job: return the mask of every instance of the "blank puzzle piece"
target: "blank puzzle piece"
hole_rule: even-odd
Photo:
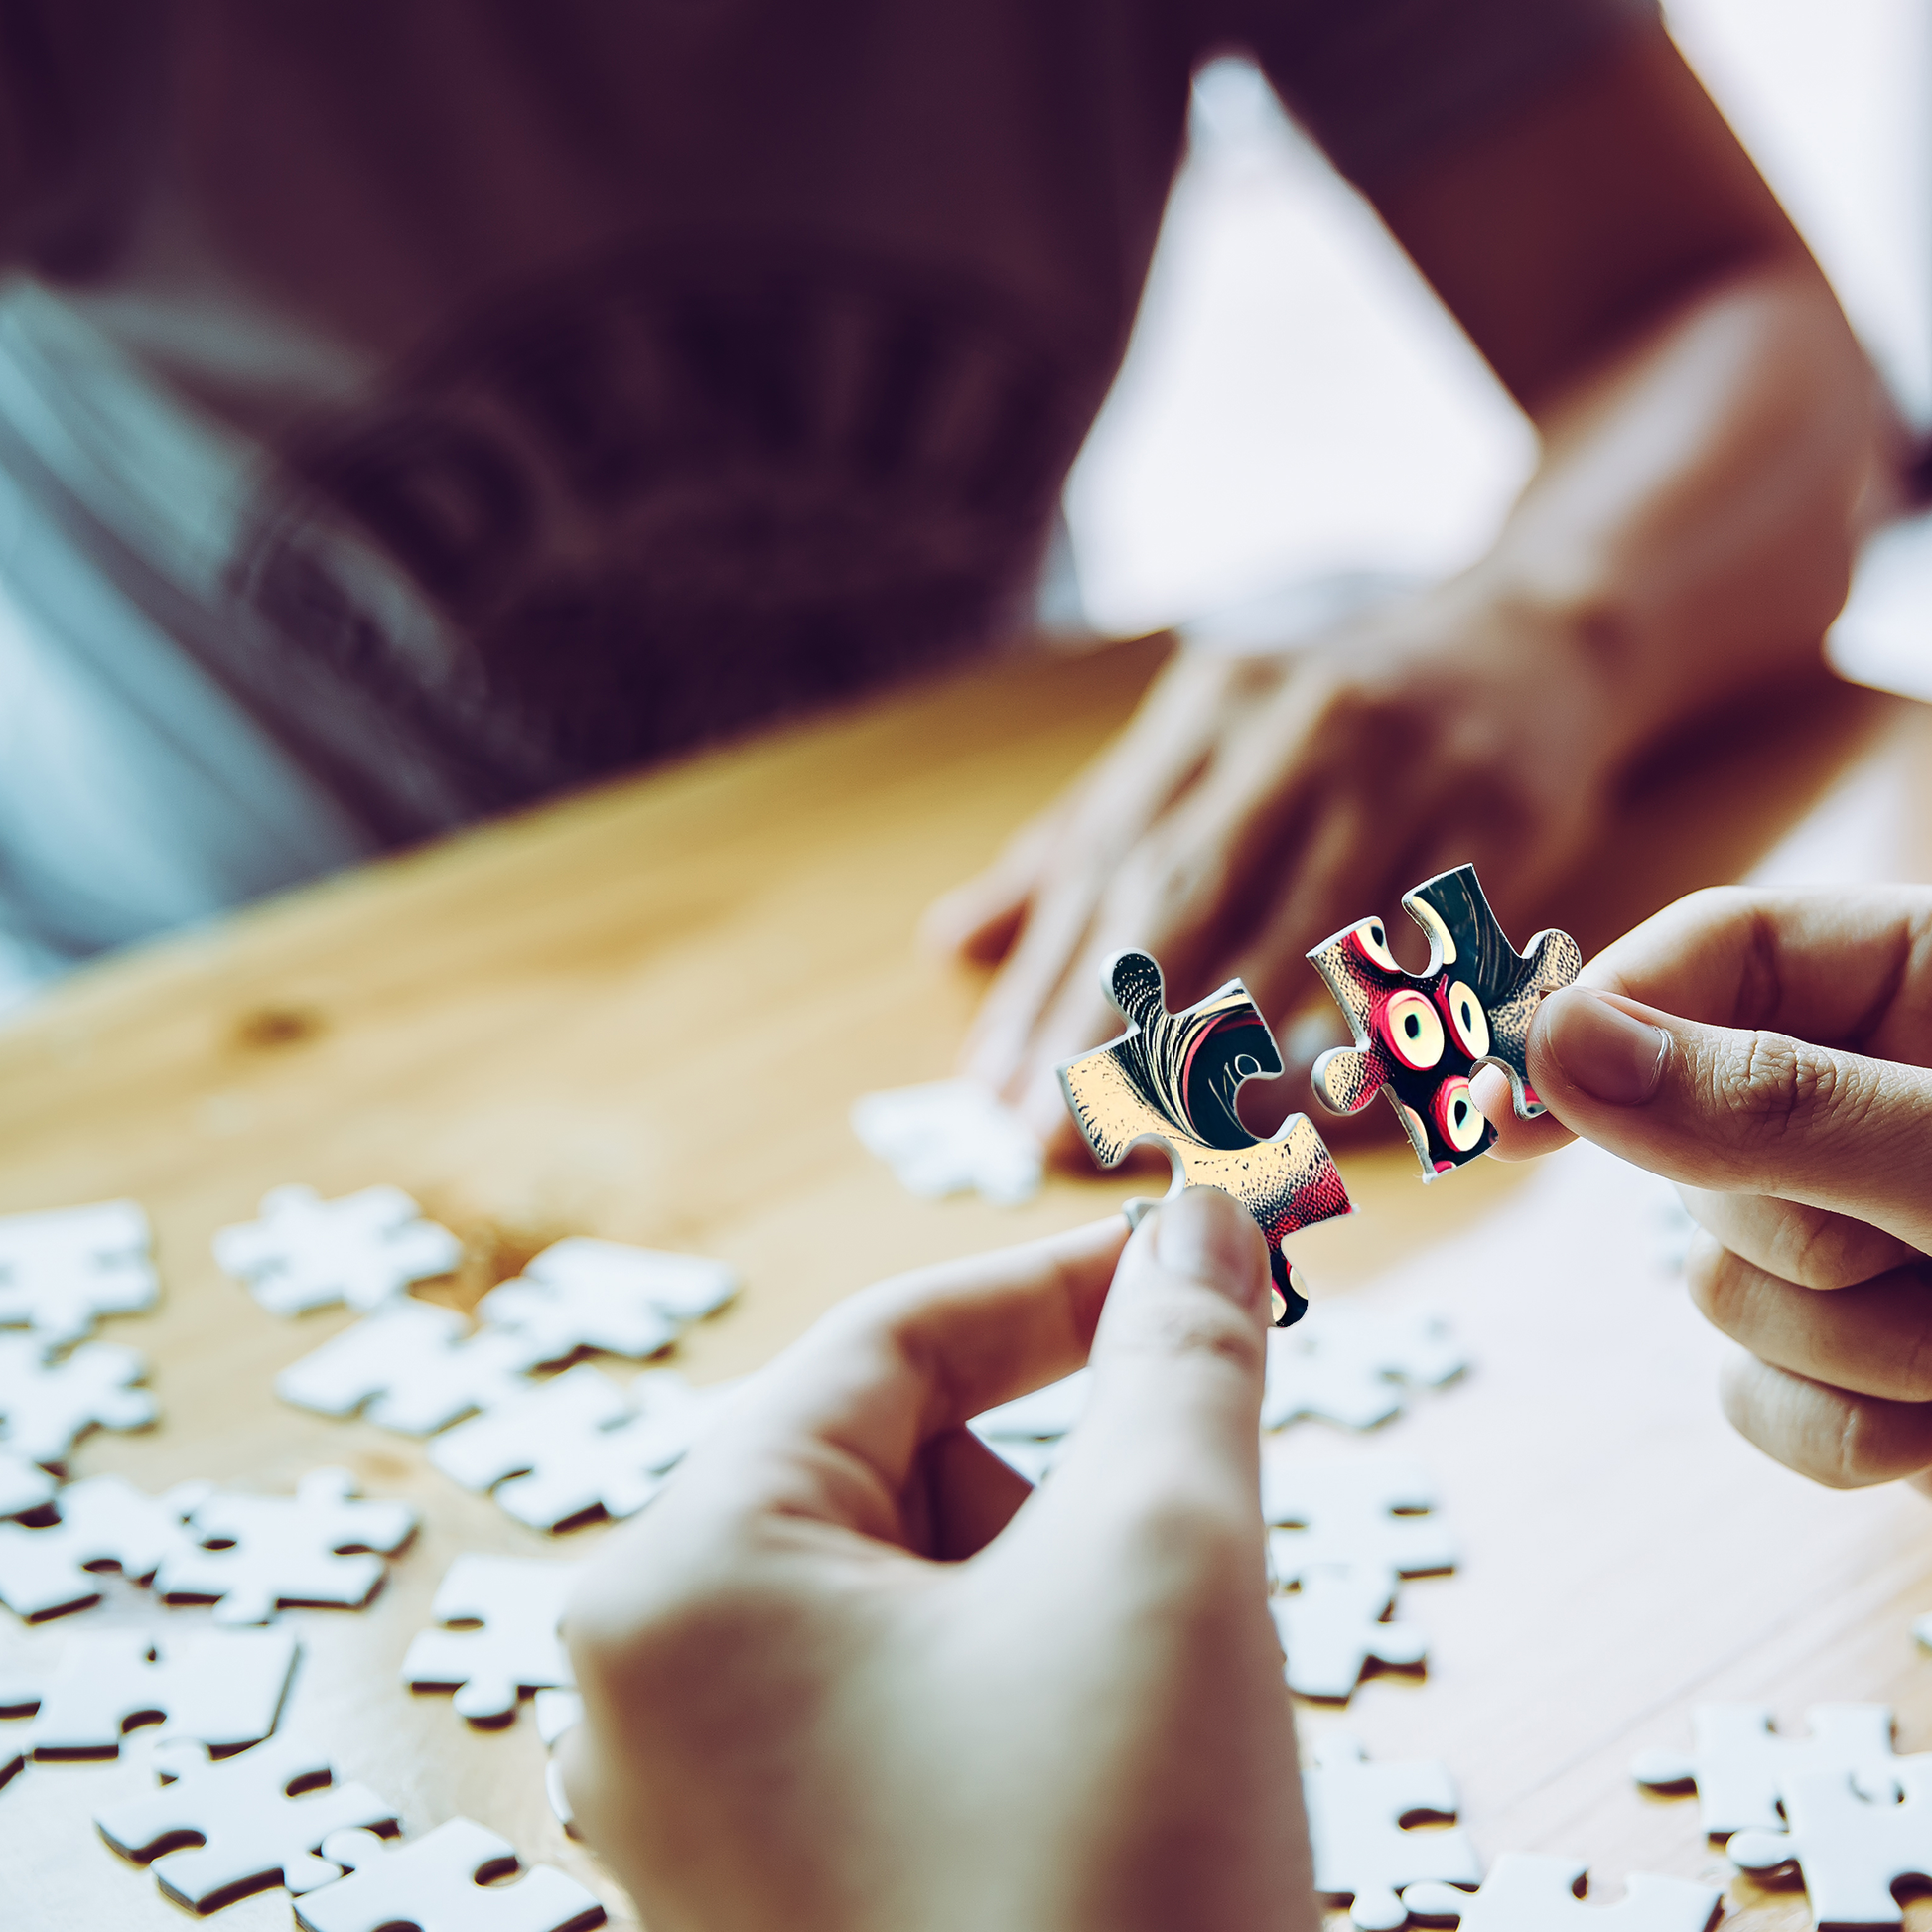
[[[1753,1875],[1766,1876],[1794,1863],[1804,1882],[1815,1921],[1821,1926],[1900,1926],[1903,1914],[1893,1888],[1902,1882],[1932,1883],[1932,1753],[1893,1759],[1882,1774],[1866,1782],[1843,1771],[1794,1773],[1780,1784],[1789,1829],[1785,1832],[1743,1831],[1732,1836],[1725,1851],[1733,1863]]]
[[[147,1374],[145,1359],[136,1351],[117,1343],[85,1341],[61,1361],[51,1362],[40,1336],[0,1332],[0,1445],[28,1461],[54,1466],[63,1464],[76,1440],[95,1427],[126,1432],[151,1426],[159,1414],[153,1395],[137,1386]]]
[[[419,1520],[414,1509],[400,1502],[358,1499],[348,1470],[325,1466],[303,1477],[293,1497],[217,1491],[198,1502],[155,1573],[154,1589],[168,1602],[214,1600],[213,1620],[219,1624],[257,1624],[270,1621],[281,1605],[361,1608],[372,1599],[387,1575],[383,1557],[397,1553],[413,1537]]]
[[[1314,1768],[1304,1773],[1303,1787],[1314,1863],[1314,1891],[1330,1900],[1350,1899],[1350,1920],[1364,1932],[1394,1932],[1408,1917],[1398,1893],[1423,1879],[1474,1886],[1483,1872],[1474,1845],[1461,1830],[1413,1829],[1426,1821],[1454,1819],[1458,1799],[1449,1773],[1441,1762],[1421,1760],[1381,1764],[1368,1762],[1357,1738],[1337,1733],[1325,1738],[1316,1750]]]
[[[1721,1910],[1722,1893],[1716,1888],[1681,1879],[1637,1873],[1627,1879],[1625,1896],[1612,1906],[1584,1902],[1587,1867],[1583,1862],[1539,1855],[1502,1854],[1478,1891],[1470,1894],[1446,1883],[1424,1882],[1406,1888],[1402,1902],[1412,1916],[1427,1924],[1460,1923],[1461,1932],[1707,1932]]]
[[[1304,1465],[1274,1453],[1263,1457],[1262,1497],[1271,1566],[1281,1587],[1304,1583],[1315,1571],[1337,1568],[1387,1569],[1403,1577],[1452,1570],[1458,1560],[1455,1542],[1438,1509],[1434,1486],[1417,1464],[1380,1458]]]
[[[1281,1074],[1284,1065],[1274,1037],[1239,978],[1179,1014],[1167,1013],[1160,967],[1144,952],[1117,954],[1106,970],[1109,995],[1130,1026],[1120,1037],[1057,1068],[1067,1102],[1099,1165],[1112,1168],[1142,1141],[1166,1148],[1176,1167],[1173,1192],[1192,1183],[1216,1187],[1236,1198],[1260,1226],[1270,1252],[1279,1325],[1288,1326],[1307,1310],[1281,1243],[1298,1230],[1353,1211],[1327,1146],[1304,1114],[1291,1115],[1272,1139],[1260,1140],[1241,1123],[1236,1107],[1237,1091],[1247,1079]],[[1134,1221],[1150,1204],[1136,1201],[1127,1210]]]
[[[69,1637],[27,1733],[26,1747],[41,1760],[117,1756],[122,1733],[136,1724],[162,1719],[171,1734],[195,1738],[223,1756],[273,1733],[299,1652],[297,1640],[285,1630],[149,1632],[115,1629],[78,1632]]]
[[[387,1932],[407,1926],[418,1932],[581,1932],[606,1922],[606,1911],[593,1894],[555,1867],[537,1866],[518,1871],[518,1859],[510,1843],[467,1818],[458,1817],[417,1838],[393,1844],[365,1831],[337,1831],[323,1841],[323,1858],[353,1868],[348,1875],[304,1896],[295,1907],[296,1923],[307,1932]]]
[[[207,1493],[207,1484],[183,1484],[159,1497],[149,1496],[118,1476],[106,1475],[69,1483],[58,1492],[59,1520],[49,1526],[0,1525],[0,1600],[23,1619],[35,1620],[97,1603],[102,1592],[97,1571],[115,1569],[132,1582],[149,1578],[181,1538],[183,1518]]]
[[[1440,1315],[1420,1311],[1389,1311],[1331,1303],[1316,1306],[1294,1329],[1269,1335],[1262,1427],[1274,1431],[1306,1416],[1363,1430],[1387,1421],[1404,1407],[1410,1386],[1440,1387],[1467,1369],[1468,1359]]]
[[[1779,1831],[1784,1823],[1778,1796],[1785,1781],[1798,1775],[1857,1776],[1861,1782],[1887,1780],[1896,1761],[1892,1753],[1893,1720],[1889,1708],[1875,1705],[1815,1706],[1805,1713],[1810,1736],[1793,1736],[1773,1730],[1768,1707],[1744,1704],[1714,1704],[1693,1707],[1693,1745],[1689,1754],[1656,1748],[1643,1753],[1631,1764],[1632,1775],[1640,1785],[1657,1790],[1697,1786],[1702,1829],[1709,1837],[1725,1839],[1741,1830]]]
[[[15,1646],[0,1646],[0,1720],[24,1719],[39,1709],[46,1675],[38,1660]],[[0,1732],[0,1788],[4,1788],[25,1766],[27,1761],[23,1732]]]
[[[108,1806],[94,1816],[97,1829],[114,1850],[135,1863],[151,1864],[162,1893],[188,1909],[204,1915],[265,1886],[279,1884],[296,1895],[341,1878],[343,1867],[316,1855],[329,1834],[349,1828],[396,1829],[397,1810],[361,1784],[336,1782],[328,1754],[292,1736],[280,1734],[224,1759],[212,1760],[205,1745],[174,1736],[157,1743],[152,1760],[164,1784],[157,1792]]]
[[[739,1273],[728,1264],[700,1257],[668,1253],[587,1237],[571,1237],[532,1257],[521,1277],[500,1284],[482,1299],[477,1315],[487,1324],[522,1334],[538,1363],[560,1362],[588,1348],[641,1360],[674,1342],[680,1325],[713,1313],[733,1299],[739,1289]]]
[[[398,1295],[412,1282],[449,1273],[462,1260],[462,1242],[449,1230],[424,1218],[416,1202],[399,1188],[378,1184],[327,1202],[311,1186],[292,1184],[273,1188],[261,1201],[258,1220],[222,1227],[213,1238],[213,1258],[224,1272],[246,1282],[257,1302],[274,1314],[291,1315],[340,1302],[365,1313]]]
[[[1542,995],[1574,981],[1582,966],[1582,951],[1569,935],[1552,929],[1534,935],[1527,955],[1516,954],[1494,917],[1471,866],[1464,865],[1425,882],[1403,897],[1404,908],[1429,937],[1432,957],[1424,975],[1409,975],[1395,962],[1381,919],[1363,918],[1308,953],[1349,1022],[1356,1044],[1329,1049],[1316,1060],[1312,1074],[1315,1092],[1332,1111],[1349,1115],[1366,1107],[1377,1092],[1387,1092],[1428,1178],[1473,1160],[1495,1137],[1469,1096],[1469,1077],[1478,1065],[1495,1064],[1507,1074],[1518,1114],[1528,1119],[1543,1110],[1527,1083],[1527,1033]]]
[[[36,1463],[6,1449],[0,1449],[0,1520],[19,1517],[44,1509],[53,1499],[56,1489],[55,1478]]]
[[[404,1434],[424,1437],[475,1411],[486,1410],[528,1392],[525,1370],[536,1365],[540,1350],[519,1334],[485,1329],[471,1336],[463,1315],[436,1305],[405,1298],[349,1327],[279,1373],[274,1386],[282,1400],[329,1416],[345,1417],[362,1410],[369,1421]]]
[[[26,1326],[53,1347],[83,1339],[98,1316],[146,1311],[158,1299],[159,1283],[151,1261],[152,1232],[145,1212],[132,1200],[116,1200],[77,1207],[0,1217],[0,1327]]]
[[[441,1627],[420,1631],[410,1642],[402,1667],[402,1682],[415,1692],[454,1690],[457,1712],[475,1725],[504,1724],[513,1719],[523,1692],[575,1685],[558,1632],[567,1598],[584,1565],[465,1553],[454,1560],[433,1599],[432,1612]]]
[[[853,1130],[867,1151],[890,1167],[902,1187],[918,1196],[931,1199],[973,1190],[1000,1205],[1021,1205],[1037,1194],[1043,1168],[1043,1149],[1018,1113],[977,1081],[955,1079],[867,1093],[854,1102],[849,1116]]]
[[[1311,1568],[1294,1592],[1273,1594],[1268,1601],[1285,1654],[1284,1679],[1293,1691],[1308,1698],[1347,1701],[1371,1661],[1406,1670],[1422,1665],[1427,1655],[1427,1638],[1413,1625],[1383,1619],[1396,1601],[1397,1576],[1385,1567]]]

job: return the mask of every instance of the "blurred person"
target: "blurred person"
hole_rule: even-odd
[[[1544,433],[1544,461],[1492,556],[1455,582],[1282,658],[1174,664],[1099,770],[932,922],[941,941],[1007,960],[974,1049],[982,1073],[1016,1090],[1101,1023],[1083,956],[1126,933],[1160,950],[1178,995],[1242,966],[1266,1008],[1309,940],[1444,855],[1481,861],[1506,906],[1576,849],[1619,760],[1649,734],[1810,654],[1839,600],[1874,433],[1870,377],[1817,269],[1642,0],[1140,0],[1131,7],[848,3],[803,14],[753,4],[318,0],[0,0],[0,243],[15,274],[0,306],[0,946],[26,974],[1022,631],[1064,475],[1120,361],[1183,139],[1190,72],[1209,56],[1246,49],[1419,263]]]

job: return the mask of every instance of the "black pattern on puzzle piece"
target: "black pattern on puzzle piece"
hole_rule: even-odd
[[[1544,1111],[1528,1083],[1526,1057],[1529,1025],[1542,995],[1573,982],[1582,966],[1581,950],[1571,935],[1551,928],[1535,935],[1526,954],[1517,954],[1493,915],[1472,866],[1464,865],[1431,879],[1404,896],[1404,908],[1431,939],[1428,972],[1410,976],[1394,960],[1381,919],[1365,918],[1342,930],[1307,955],[1349,1020],[1357,1043],[1324,1052],[1313,1066],[1313,1089],[1330,1110],[1348,1115],[1364,1108],[1378,1091],[1388,1093],[1428,1178],[1466,1163],[1487,1149],[1495,1135],[1469,1097],[1468,1080],[1477,1065],[1495,1064],[1508,1076],[1517,1113],[1527,1119]]]
[[[1291,1325],[1308,1308],[1280,1245],[1289,1233],[1353,1210],[1325,1144],[1305,1115],[1292,1115],[1272,1139],[1262,1140],[1244,1127],[1235,1108],[1239,1088],[1247,1079],[1280,1074],[1284,1064],[1270,1030],[1238,978],[1181,1014],[1167,1013],[1160,967],[1149,955],[1129,950],[1110,962],[1105,975],[1110,996],[1130,1026],[1120,1037],[1058,1067],[1068,1105],[1101,1166],[1115,1167],[1134,1145],[1150,1140],[1166,1148],[1175,1165],[1175,1190],[1190,1183],[1216,1186],[1240,1201],[1260,1227],[1269,1247],[1279,1326]],[[1131,1219],[1146,1205],[1132,1203]]]

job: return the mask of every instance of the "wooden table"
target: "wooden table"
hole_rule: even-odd
[[[586,1556],[602,1529],[547,1540],[442,1478],[413,1441],[284,1407],[269,1392],[274,1371],[345,1324],[341,1311],[277,1321],[211,1266],[208,1236],[289,1178],[335,1193],[381,1179],[405,1185],[470,1243],[464,1272],[437,1294],[465,1306],[541,1244],[575,1230],[728,1257],[747,1277],[741,1304],[687,1338],[680,1359],[702,1381],[760,1362],[844,1291],[881,1274],[1105,1213],[1133,1182],[1056,1177],[1027,1209],[913,1201],[856,1146],[845,1119],[853,1095],[945,1072],[976,989],[909,946],[917,908],[980,861],[1121,719],[1157,659],[1145,643],[1079,659],[1020,660],[780,734],[346,878],[82,975],[0,1035],[0,1212],[130,1193],[153,1213],[168,1292],[159,1313],[106,1325],[147,1352],[165,1419],[152,1434],[87,1440],[75,1470],[125,1472],[152,1490],[196,1474],[279,1491],[325,1461],[423,1508],[426,1528],[367,1613],[291,1612],[305,1650],[287,1717],[399,1805],[412,1833],[463,1812],[585,1879],[627,1925],[626,1903],[550,1818],[533,1723],[473,1732],[441,1698],[399,1688],[398,1661],[459,1550]],[[1379,1756],[1442,1756],[1455,1769],[1481,1851],[1550,1848],[1589,1859],[1613,1894],[1627,1869],[1723,1873],[1688,1805],[1642,1798],[1623,1769],[1639,1745],[1685,1741],[1694,1699],[1763,1699],[1793,1724],[1813,1700],[1889,1700],[1906,1749],[1932,1747],[1932,1666],[1914,1655],[1908,1620],[1932,1604],[1932,1518],[1903,1490],[1833,1496],[1777,1469],[1726,1433],[1710,1388],[1719,1349],[1667,1273],[1663,1187],[1581,1149],[1529,1173],[1485,1164],[1425,1190],[1405,1151],[1337,1143],[1362,1214],[1302,1244],[1318,1290],[1445,1307],[1469,1344],[1473,1372],[1367,1440],[1304,1424],[1288,1440],[1293,1455],[1417,1454],[1434,1468],[1465,1548],[1458,1574],[1407,1587],[1402,1611],[1433,1635],[1428,1678],[1376,1677],[1345,1711],[1305,1713],[1311,1737],[1345,1725]],[[1921,869],[1926,730],[1920,715],[1834,688],[1785,693],[1660,761],[1558,912],[1591,946],[1679,890],[1736,874],[1785,833],[1784,869]],[[132,1745],[115,1764],[33,1766],[0,1795],[0,1922],[37,1928],[179,1926],[151,1878],[101,1846],[90,1813],[147,1776]],[[27,1641],[49,1654],[82,1621],[156,1614],[121,1587],[104,1609],[59,1620]],[[1801,1894],[1732,1887],[1753,1925],[1806,1923]],[[227,1928],[288,1925],[279,1890],[224,1911]]]

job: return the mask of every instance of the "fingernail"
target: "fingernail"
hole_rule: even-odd
[[[1612,1105],[1629,1106],[1648,1100],[1658,1087],[1670,1043],[1668,1035],[1587,989],[1573,989],[1549,997],[1538,1017],[1545,1044],[1569,1079],[1587,1094]]]
[[[1191,1187],[1160,1204],[1156,1217],[1155,1246],[1157,1258],[1169,1270],[1211,1286],[1244,1308],[1252,1308],[1263,1289],[1266,1274],[1259,1268],[1254,1223],[1231,1198],[1213,1188]]]

